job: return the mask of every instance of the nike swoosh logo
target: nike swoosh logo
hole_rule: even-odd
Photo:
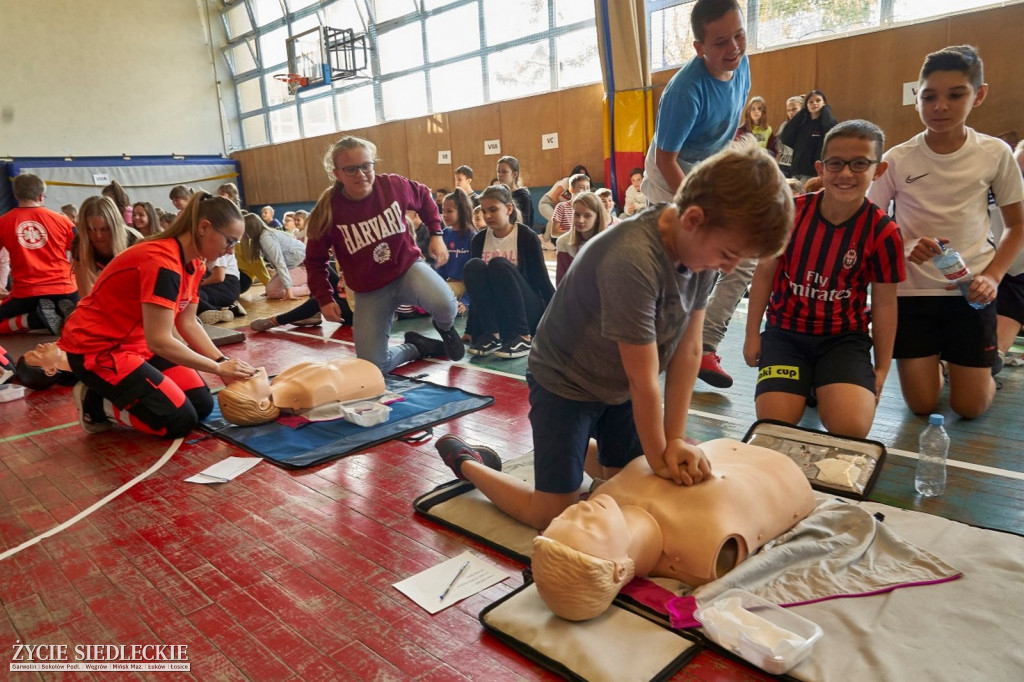
[[[925,173],[917,176],[910,176],[908,175],[906,179],[906,183],[909,184],[914,182],[930,174],[929,173]]]

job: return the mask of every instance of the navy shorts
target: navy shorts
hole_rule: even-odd
[[[540,386],[531,375],[527,373],[530,407],[529,417],[532,429],[534,448],[535,490],[549,493],[573,493],[582,485],[584,461],[589,440],[592,436],[597,441],[600,463],[607,467],[621,467],[643,453],[634,422],[631,400],[619,405],[570,400],[557,395]]]
[[[761,333],[761,357],[755,397],[767,392],[784,392],[807,397],[811,388],[837,383],[860,385],[873,393],[875,389],[875,375],[871,358],[872,340],[868,334],[861,332],[850,332],[833,336],[811,335],[770,327]]]
[[[900,359],[920,358],[937,355],[943,360],[965,367],[992,367],[996,356],[996,306],[991,304],[980,310],[975,309],[961,296],[898,297],[898,319],[893,358]]]
[[[1024,273],[1013,276],[1005,275],[999,283],[995,305],[998,315],[1010,318],[1024,326]]]

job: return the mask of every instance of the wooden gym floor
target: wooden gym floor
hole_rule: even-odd
[[[413,515],[411,500],[451,477],[430,443],[416,446],[393,441],[319,467],[290,471],[263,463],[229,484],[209,486],[184,483],[183,479],[228,456],[246,453],[197,431],[159,468],[77,522],[0,561],[0,639],[12,644],[188,644],[191,674],[119,673],[118,679],[294,680],[489,680],[554,679],[483,632],[476,616],[485,605],[522,584],[518,565]],[[154,466],[169,450],[168,442],[120,430],[89,436],[79,428],[69,388],[57,387],[0,406],[0,554],[60,526]],[[972,423],[949,418],[952,448],[949,491],[943,497],[922,502],[913,495],[912,480],[916,438],[925,421],[904,410],[894,376],[888,383],[872,435],[890,447],[889,458],[872,498],[981,525],[1024,533],[1020,407],[1024,369],[1006,368],[993,411]],[[520,376],[526,362],[467,359],[457,363],[426,360],[400,368],[400,373],[495,396],[495,405],[434,428],[436,437],[449,432],[495,448],[508,460],[531,450],[526,388]],[[244,295],[248,316],[227,324],[247,331],[245,343],[225,347],[225,352],[276,373],[299,361],[354,355],[350,329],[331,324],[300,330],[289,326],[258,335],[248,331],[248,320],[289,309],[292,304],[261,300],[258,287]],[[393,589],[392,584],[463,551],[469,546],[511,575],[508,580],[431,617]],[[690,420],[690,435],[702,440],[722,436],[741,437],[753,420],[753,372],[738,361],[744,315],[740,311],[720,352],[737,382],[731,390],[712,392],[699,383]],[[712,653],[702,652],[674,680],[751,680],[767,678]],[[396,322],[393,335],[430,326],[426,320]],[[11,679],[64,679],[52,673],[11,673]],[[816,423],[812,410],[804,423]]]

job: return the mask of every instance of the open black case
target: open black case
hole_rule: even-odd
[[[780,452],[790,457],[804,472],[813,488],[820,491],[858,500],[866,499],[880,474],[886,455],[885,445],[877,441],[836,435],[765,418],[754,423],[743,438],[744,442]]]

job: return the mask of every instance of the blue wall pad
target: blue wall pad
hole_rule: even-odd
[[[220,415],[219,404],[199,427],[285,468],[300,468],[317,465],[361,451],[373,446],[486,407],[493,403],[494,398],[397,375],[385,374],[385,383],[388,391],[401,394],[406,400],[391,404],[392,409],[388,421],[371,427],[361,427],[341,419],[324,422],[316,422],[294,429],[275,422],[255,427],[241,427],[230,424]]]

